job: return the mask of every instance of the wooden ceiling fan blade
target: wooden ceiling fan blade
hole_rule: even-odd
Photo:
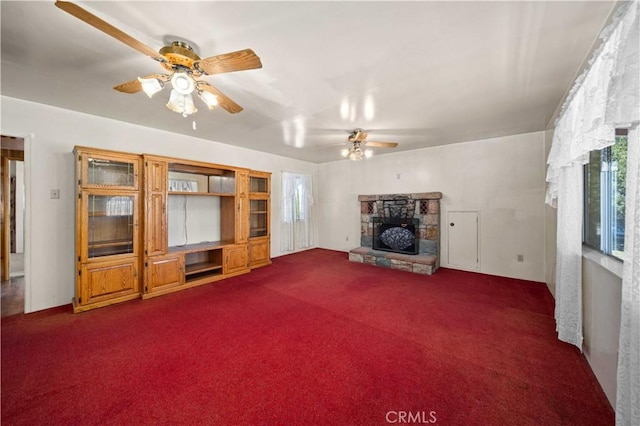
[[[208,83],[201,81],[199,81],[197,85],[198,89],[206,91],[217,96],[218,101],[218,105],[220,106],[230,113],[233,114],[241,112],[244,109],[236,103],[217,89]]]
[[[366,145],[370,147],[380,147],[393,148],[398,146],[398,143],[394,142],[390,142],[372,141],[368,141],[367,140]]]
[[[361,130],[354,130],[348,138],[349,142],[362,142],[366,139],[367,135],[367,133]]]
[[[208,75],[261,68],[262,66],[260,59],[251,49],[246,49],[238,51],[219,55],[199,60],[194,63],[194,67],[200,71]]]
[[[114,86],[113,89],[114,89],[121,92],[131,94],[136,93],[142,90],[142,86],[140,82],[136,79]]]
[[[142,90],[142,85],[138,79],[136,79],[114,86],[113,88],[118,91],[131,94],[136,93]],[[170,80],[170,75],[164,74],[153,74],[141,78],[155,78],[159,80],[164,84]]]
[[[77,5],[70,2],[57,0],[55,5],[62,10],[109,35],[159,62],[166,62],[166,59],[148,46],[110,24]]]

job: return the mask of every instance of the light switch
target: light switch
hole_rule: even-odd
[[[60,197],[60,190],[58,189],[51,189],[50,192],[50,198],[53,199],[59,199]]]

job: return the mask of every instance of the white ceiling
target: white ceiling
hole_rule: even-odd
[[[198,112],[187,119],[165,107],[170,92],[166,89],[149,99],[144,93],[124,94],[111,89],[116,84],[163,70],[155,61],[55,7],[53,2],[0,2],[1,6],[1,94],[5,95],[312,162],[338,161],[349,131],[359,127],[369,131],[369,140],[399,141],[398,149],[375,148],[375,154],[541,130],[546,128],[605,24],[614,2],[575,1],[449,2],[340,2],[330,1],[300,2],[80,2],[76,3],[156,50],[175,38],[192,42],[201,58],[251,47],[262,60],[262,69],[210,76],[205,78],[245,109],[233,115],[221,109],[210,111],[197,99]],[[195,118],[197,130],[191,128]]]

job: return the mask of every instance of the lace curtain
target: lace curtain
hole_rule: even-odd
[[[569,94],[554,130],[554,135],[548,161],[546,202],[558,208],[558,219],[556,281],[556,321],[560,339],[581,347],[582,340],[581,253],[582,207],[582,165],[588,162],[588,151],[600,149],[615,143],[615,128],[628,128],[627,181],[625,239],[621,309],[621,324],[617,381],[616,423],[620,425],[640,425],[640,194],[638,189],[640,178],[640,154],[638,125],[640,121],[639,14],[638,1],[622,3],[616,11],[612,22],[601,34],[603,42],[587,70],[577,80]]]
[[[312,207],[313,203],[312,188],[312,178],[308,175],[286,172],[282,172],[282,206],[281,229],[281,251],[293,251],[298,249],[311,247],[313,244],[312,231]]]
[[[623,269],[623,277],[621,307],[621,323],[618,356],[617,385],[616,418],[616,425],[640,425],[640,130],[637,125],[629,133],[628,140],[626,206],[625,233],[625,259]]]

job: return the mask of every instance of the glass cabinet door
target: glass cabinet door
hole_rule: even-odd
[[[134,253],[134,245],[136,236],[135,221],[136,195],[104,195],[88,194],[86,198],[87,202],[87,218],[88,224],[87,238],[88,258],[94,258],[108,256]]]
[[[269,178],[252,176],[250,178],[250,193],[269,193]]]
[[[250,202],[250,237],[259,237],[268,235],[268,200],[260,200],[252,199]]]
[[[123,161],[117,161],[98,158],[87,158],[88,178],[88,183],[93,185],[116,186],[125,186],[134,187],[134,163]]]
[[[80,170],[79,180],[78,184],[84,188],[94,188],[138,190],[138,170],[140,162],[138,156],[112,155],[104,153],[93,153],[89,151],[78,152],[78,158]]]

